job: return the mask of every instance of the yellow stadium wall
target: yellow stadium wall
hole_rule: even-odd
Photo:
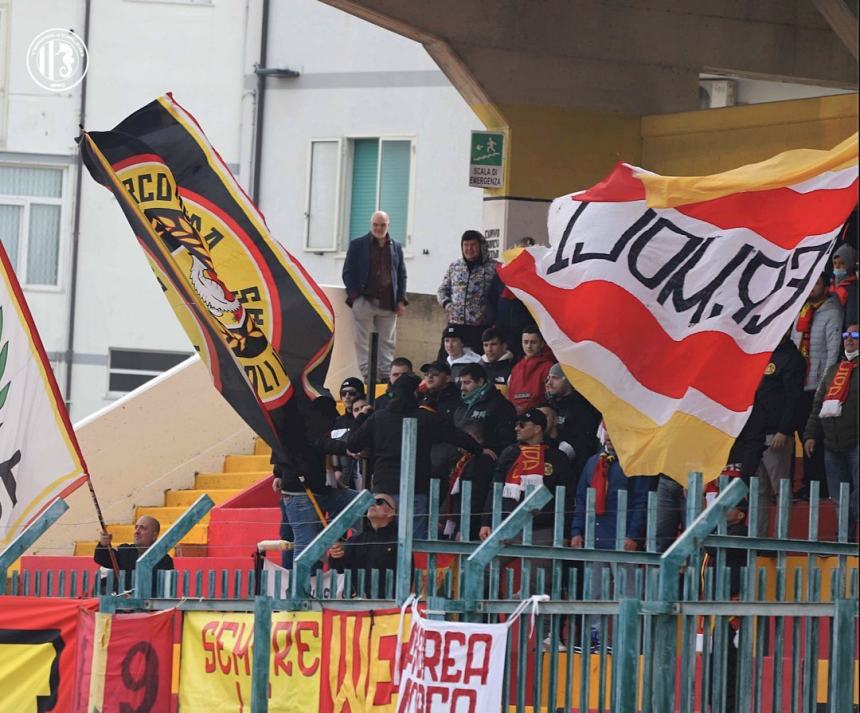
[[[759,161],[791,148],[830,149],[858,129],[858,93],[834,96],[641,117],[540,106],[514,105],[472,105],[473,111],[490,128],[505,131],[507,137],[505,183],[503,189],[487,190],[485,196],[535,199],[549,199],[588,187],[606,176],[616,162],[623,161],[666,175],[704,175]]]
[[[641,117],[642,167],[666,175],[707,175],[766,159],[780,152],[794,148],[830,149],[858,130],[858,93],[809,99],[778,102],[703,111]]]

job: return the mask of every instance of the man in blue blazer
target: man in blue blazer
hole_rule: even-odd
[[[369,374],[369,339],[372,331],[379,333],[379,344],[377,376],[379,382],[387,381],[391,362],[394,356],[397,317],[403,314],[408,303],[406,296],[407,275],[403,257],[402,245],[389,236],[389,217],[385,212],[377,211],[372,215],[370,232],[350,241],[342,272],[347,297],[346,301],[353,311],[356,355],[360,372],[367,382]]]

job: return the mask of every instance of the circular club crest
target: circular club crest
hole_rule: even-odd
[[[553,465],[549,462],[545,462],[545,467],[544,465],[545,472],[544,477],[548,477],[552,475],[554,471]]]
[[[27,69],[34,82],[44,89],[55,92],[64,91],[72,88],[82,81],[88,69],[88,52],[83,40],[72,31],[60,28],[52,28],[39,33],[31,42],[27,51]]]
[[[769,362],[765,369],[764,374],[767,376],[773,375],[776,371],[776,367],[774,363],[773,362]]]

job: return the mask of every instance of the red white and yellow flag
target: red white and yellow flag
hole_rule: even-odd
[[[0,244],[0,552],[58,497],[64,497],[86,481],[86,466],[39,335],[20,286],[4,249]]]
[[[572,384],[602,412],[625,473],[629,475],[665,473],[685,485],[689,472],[702,471],[706,481],[719,475],[734,440],[747,420],[756,390],[771,353],[792,322],[825,265],[836,234],[857,202],[858,139],[856,134],[830,151],[795,150],[720,174],[700,177],[665,177],[622,163],[604,180],[590,189],[555,199],[549,211],[550,248],[534,247],[518,253],[502,270],[502,280],[526,304]]]

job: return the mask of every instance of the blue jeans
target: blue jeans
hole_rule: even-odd
[[[824,450],[825,469],[829,495],[834,502],[839,503],[840,483],[848,483],[850,492],[849,501],[849,537],[852,533],[857,520],[857,505],[856,500],[858,489],[858,445],[853,448],[846,451],[832,451],[828,449]]]
[[[285,499],[282,496],[279,500],[279,506],[281,514],[281,522],[279,530],[280,539],[292,542],[294,541],[294,535],[287,516]],[[292,549],[288,549],[281,552],[281,566],[287,569],[292,569],[293,553]]]
[[[294,536],[293,559],[297,558],[312,540],[322,531],[323,527],[309,498],[306,494],[283,496],[285,514]],[[322,510],[333,517],[346,507],[358,495],[354,490],[330,489],[327,493],[314,496]]]

